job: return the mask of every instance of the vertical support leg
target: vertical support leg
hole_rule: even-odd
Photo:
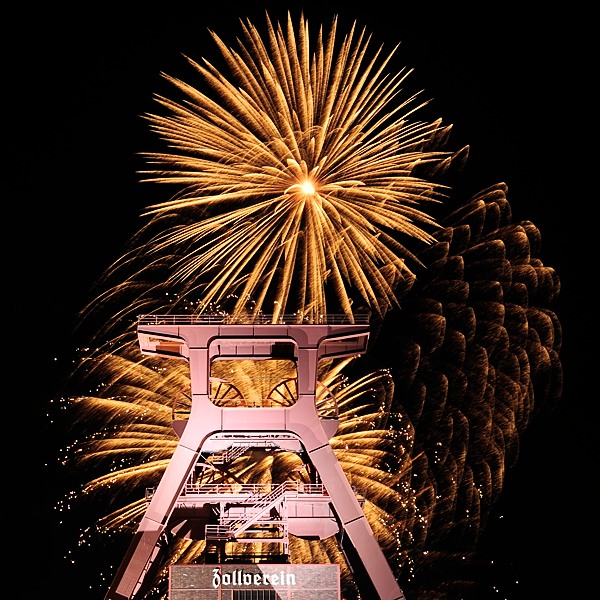
[[[381,600],[405,600],[405,597],[376,539],[360,505],[324,433],[323,432],[324,444],[308,451],[309,456],[329,494],[344,531],[359,556],[363,566]]]
[[[104,600],[130,600],[135,597],[137,590],[141,584],[150,562],[155,555],[155,550],[161,536],[164,531],[176,501],[189,475],[197,460],[198,452],[182,445],[180,441],[167,467],[125,556],[115,576],[107,594]]]

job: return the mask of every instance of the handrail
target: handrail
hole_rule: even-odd
[[[293,313],[276,316],[267,314],[237,316],[217,314],[151,314],[138,316],[138,325],[210,325],[219,324],[254,324],[269,325],[290,324],[311,325],[344,324],[369,324],[369,316],[366,312],[352,315],[341,314],[309,315],[304,315],[300,313]]]
[[[227,483],[207,483],[203,484],[191,483],[186,483],[182,491],[182,496],[207,495],[248,495],[252,496],[267,495],[271,494],[274,489],[281,489],[282,484],[286,495],[299,497],[312,494],[316,495],[329,496],[324,484],[307,484],[302,482],[288,481],[281,484],[265,483],[249,484]],[[156,487],[149,487],[145,489],[145,498],[148,503],[151,500],[156,490]],[[353,486],[353,489],[358,499],[364,501],[364,494]]]
[[[263,483],[257,484],[217,483],[196,484],[192,483],[186,484],[183,491],[185,495],[192,495],[201,494],[211,495],[215,494],[220,495],[258,495],[262,496],[271,494],[275,490],[282,490],[287,493],[328,495],[323,484],[307,484],[300,482],[289,481],[282,484]]]

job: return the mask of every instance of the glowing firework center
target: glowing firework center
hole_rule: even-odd
[[[328,441],[338,429],[336,399],[318,386],[317,375],[319,361],[359,355],[366,351],[369,335],[369,322],[329,314],[318,323],[299,323],[297,314],[271,322],[268,317],[259,322],[232,322],[221,316],[151,315],[138,319],[138,338],[143,354],[187,359],[190,367],[191,393],[173,412],[173,427],[180,440],[158,486],[149,492],[146,512],[105,599],[112,600],[142,598],[150,586],[149,575],[158,564],[159,556],[172,534],[206,542],[205,563],[232,562],[225,549],[228,543],[276,545],[280,551],[268,554],[266,562],[287,562],[289,534],[308,539],[325,539],[337,534],[340,547],[367,592],[375,592],[381,600],[405,599],[362,510],[361,500],[353,490]],[[280,483],[227,485],[207,483],[198,473],[223,467],[244,453],[257,450],[264,452],[293,452],[301,456],[311,482],[285,481]],[[258,584],[250,577],[247,587],[239,566],[223,575],[219,569],[219,588],[236,573],[236,582],[250,589],[264,589],[264,577]],[[291,576],[289,569],[299,565],[285,565],[286,573]],[[294,587],[286,578],[286,589]]]

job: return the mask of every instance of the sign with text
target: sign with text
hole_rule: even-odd
[[[169,577],[169,600],[341,600],[339,564],[224,564],[222,565],[171,565]]]

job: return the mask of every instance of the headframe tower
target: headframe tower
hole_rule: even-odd
[[[137,333],[142,354],[179,358],[189,362],[191,389],[187,414],[173,414],[173,427],[180,440],[157,487],[149,494],[146,510],[104,600],[135,600],[142,597],[170,533],[203,540],[216,549],[230,541],[244,542],[273,541],[287,550],[287,534],[323,539],[336,534],[350,567],[360,574],[380,600],[404,600],[403,594],[363,512],[361,500],[351,486],[329,442],[339,427],[335,398],[321,389],[317,378],[319,361],[365,354],[370,332],[368,318],[327,315],[317,322],[304,323],[297,315],[240,320],[210,315],[149,315],[138,318]],[[302,456],[312,480],[306,487],[286,482],[267,488],[245,484],[227,491],[217,486],[195,485],[195,475],[200,465],[224,463],[249,449],[295,452]],[[277,374],[277,380],[262,382],[259,397],[249,397],[237,361],[273,361],[276,367],[258,371]],[[256,538],[266,531],[267,538]]]

